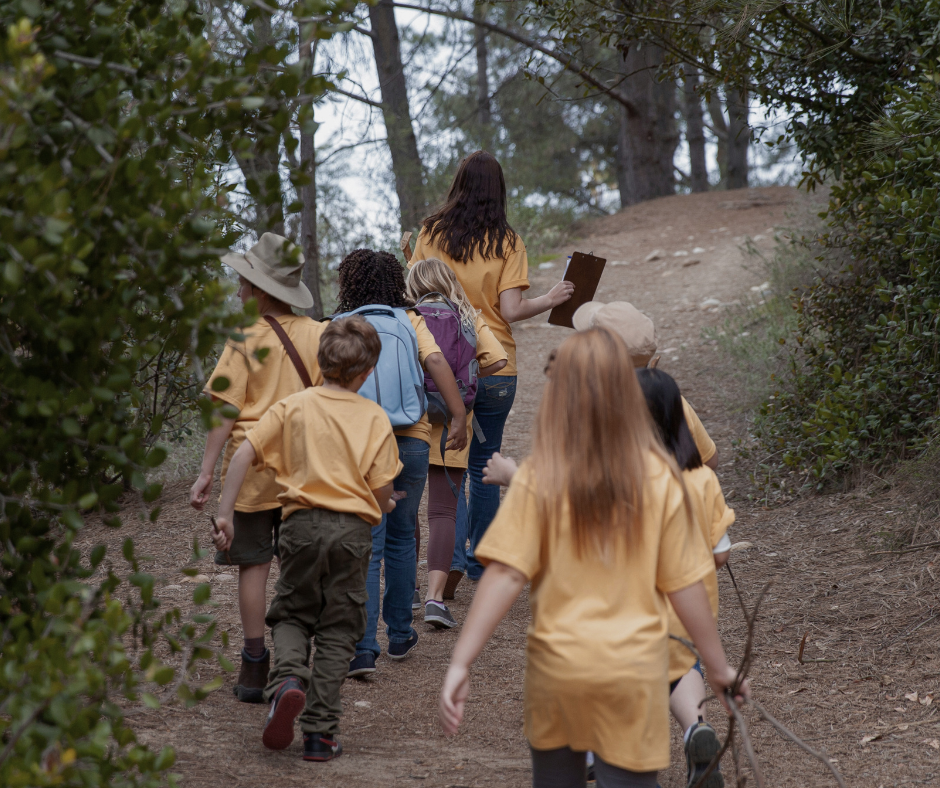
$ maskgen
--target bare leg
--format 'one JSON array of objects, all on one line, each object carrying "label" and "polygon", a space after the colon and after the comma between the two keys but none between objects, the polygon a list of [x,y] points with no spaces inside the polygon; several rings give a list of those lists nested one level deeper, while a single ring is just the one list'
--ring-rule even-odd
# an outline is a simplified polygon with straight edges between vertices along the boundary
[{"label": "bare leg", "polygon": [[266,588],[270,567],[270,562],[266,563],[239,567],[239,578],[238,587],[239,609],[245,638],[263,638],[265,633],[266,595]]},{"label": "bare leg", "polygon": [[698,721],[700,716],[704,719],[705,715],[704,706],[699,705],[706,697],[705,685],[702,675],[697,670],[692,669],[682,678],[674,691],[670,694],[670,710],[684,732]]},{"label": "bare leg", "polygon": [[443,602],[443,593],[446,582],[448,576],[448,572],[434,570],[428,571],[428,590],[427,599],[439,602]]}]

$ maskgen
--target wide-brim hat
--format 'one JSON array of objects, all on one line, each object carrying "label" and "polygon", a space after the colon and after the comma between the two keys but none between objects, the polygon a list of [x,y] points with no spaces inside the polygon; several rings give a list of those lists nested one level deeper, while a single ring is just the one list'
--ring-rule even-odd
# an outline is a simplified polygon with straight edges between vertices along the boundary
[{"label": "wide-brim hat", "polygon": [[304,257],[293,243],[281,236],[273,233],[264,233],[256,244],[244,254],[230,253],[223,256],[221,262],[230,267],[252,284],[271,296],[291,306],[306,309],[313,305],[313,296],[302,280]]},{"label": "wide-brim hat", "polygon": [[591,300],[578,308],[574,314],[572,320],[575,329],[581,331],[596,327],[602,327],[617,333],[625,342],[635,366],[646,366],[656,351],[655,327],[652,320],[628,302],[621,301],[606,303]]}]

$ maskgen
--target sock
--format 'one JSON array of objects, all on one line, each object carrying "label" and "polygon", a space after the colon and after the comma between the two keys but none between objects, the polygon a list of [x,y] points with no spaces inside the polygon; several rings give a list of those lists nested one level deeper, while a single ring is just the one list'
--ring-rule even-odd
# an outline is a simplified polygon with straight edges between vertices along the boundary
[{"label": "sock", "polygon": [[247,654],[253,659],[257,659],[263,656],[265,651],[264,636],[254,638],[244,638],[244,648]]}]

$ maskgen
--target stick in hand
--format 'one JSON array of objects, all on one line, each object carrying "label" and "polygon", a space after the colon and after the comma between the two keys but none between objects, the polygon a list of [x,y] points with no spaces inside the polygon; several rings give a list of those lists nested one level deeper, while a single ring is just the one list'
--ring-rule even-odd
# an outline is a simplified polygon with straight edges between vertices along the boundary
[{"label": "stick in hand", "polygon": [[[210,520],[212,527],[212,533],[216,534],[220,533],[216,520],[215,516],[210,516]],[[230,556],[229,550],[227,548],[224,552],[227,566],[232,564]]]}]

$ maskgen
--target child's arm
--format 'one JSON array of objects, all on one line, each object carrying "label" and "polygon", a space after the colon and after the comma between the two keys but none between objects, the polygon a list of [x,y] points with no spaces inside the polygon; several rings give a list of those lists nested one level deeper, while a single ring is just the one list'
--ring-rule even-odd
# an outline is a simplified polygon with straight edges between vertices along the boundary
[{"label": "child's arm", "polygon": [[383,513],[390,513],[396,506],[396,500],[394,497],[394,482],[390,482],[378,489],[373,489],[372,492]]},{"label": "child's arm", "polygon": [[199,512],[203,509],[211,494],[215,466],[230,435],[235,423],[234,419],[223,419],[220,426],[214,428],[208,433],[200,474],[191,489],[190,505]]},{"label": "child's arm", "polygon": [[250,441],[246,440],[235,453],[230,463],[222,492],[218,515],[216,519],[217,530],[213,531],[212,538],[217,549],[221,551],[227,550],[231,545],[234,534],[233,522],[234,506],[240,489],[249,469],[256,460],[256,452]]},{"label": "child's arm", "polygon": [[452,370],[441,352],[429,354],[425,360],[425,368],[437,387],[452,415],[446,449],[458,451],[466,447],[467,443],[466,430],[466,407],[460,394]]},{"label": "child's arm", "polygon": [[487,484],[503,486],[508,486],[518,469],[516,462],[509,457],[505,457],[496,451],[488,461],[482,472],[483,479],[483,483]]},{"label": "child's arm", "polygon": [[521,321],[542,313],[569,300],[574,292],[574,284],[564,280],[557,284],[545,295],[529,299],[522,298],[522,287],[510,288],[499,294],[500,313],[503,319],[510,323]]},{"label": "child's arm", "polygon": [[495,374],[503,369],[507,365],[508,361],[507,359],[501,359],[493,364],[480,368],[478,372],[478,378],[487,377]]},{"label": "child's arm", "polygon": [[[689,633],[705,664],[708,681],[715,695],[730,713],[725,698],[725,691],[732,686],[738,674],[728,663],[718,633],[705,586],[701,580],[692,585],[668,595],[670,602],[683,625]],[[738,698],[750,696],[750,683],[746,680],[740,685]]]},{"label": "child's arm", "polygon": [[712,554],[715,562],[716,570],[722,568],[727,562],[729,558],[730,554],[730,550],[720,552]]},{"label": "child's arm", "polygon": [[527,581],[523,574],[510,566],[493,561],[486,569],[480,581],[445,677],[439,703],[439,718],[446,735],[455,735],[463,716],[465,703],[469,693],[469,668],[478,656],[498,625],[520,594]]}]

